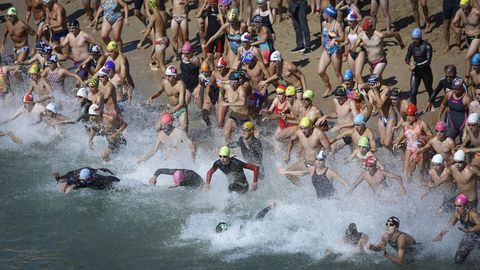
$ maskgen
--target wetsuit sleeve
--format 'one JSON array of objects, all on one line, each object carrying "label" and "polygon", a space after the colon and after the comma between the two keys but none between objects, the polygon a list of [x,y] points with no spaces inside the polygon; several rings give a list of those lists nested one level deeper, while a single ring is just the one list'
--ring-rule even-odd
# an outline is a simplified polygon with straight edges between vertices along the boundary
[{"label": "wetsuit sleeve", "polygon": [[412,49],[413,43],[409,45],[405,59],[405,63],[408,64],[410,64],[410,60],[412,56]]},{"label": "wetsuit sleeve", "polygon": [[244,163],[243,166],[244,169],[248,169],[253,171],[253,182],[257,184],[259,172],[259,167],[253,164],[249,163]]},{"label": "wetsuit sleeve", "polygon": [[218,168],[219,167],[217,163],[221,161],[217,160],[209,170],[208,170],[206,178],[206,183],[209,184],[210,184],[212,176]]},{"label": "wetsuit sleeve", "polygon": [[273,207],[271,204],[270,206],[268,206],[260,211],[260,212],[257,213],[256,218],[257,219],[263,219],[264,217]]},{"label": "wetsuit sleeve", "polygon": [[158,176],[157,177],[162,174],[171,175],[172,175],[179,169],[170,169],[164,168],[160,168],[155,171],[154,176]]},{"label": "wetsuit sleeve", "polygon": [[427,49],[426,54],[427,60],[426,58],[426,63],[424,65],[430,66],[432,58],[433,52],[433,51],[432,47],[430,43],[427,43],[426,46]]},{"label": "wetsuit sleeve", "polygon": [[433,102],[439,93],[443,88],[444,83],[442,83],[446,80],[444,78],[440,80],[437,86],[434,90],[432,94],[429,99],[429,102],[432,103],[433,103]]},{"label": "wetsuit sleeve", "polygon": [[261,141],[257,139],[252,142],[252,151],[257,158],[258,156],[261,160],[263,157],[263,147]]}]

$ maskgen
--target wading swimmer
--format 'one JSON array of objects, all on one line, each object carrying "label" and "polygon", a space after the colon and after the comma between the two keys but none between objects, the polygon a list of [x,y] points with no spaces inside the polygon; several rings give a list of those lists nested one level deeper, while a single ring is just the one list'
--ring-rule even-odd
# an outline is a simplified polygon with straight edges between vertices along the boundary
[{"label": "wading swimmer", "polygon": [[455,263],[460,264],[464,262],[472,250],[480,248],[480,216],[477,210],[468,206],[468,200],[467,196],[463,194],[459,194],[455,199],[455,212],[449,221],[448,226],[439,233],[433,240],[434,242],[442,240],[444,235],[447,234],[450,229],[454,227],[458,220],[463,227],[458,227],[459,230],[464,233],[464,234],[455,254]]},{"label": "wading swimmer", "polygon": [[229,192],[236,192],[240,194],[247,193],[249,185],[247,181],[245,176],[244,169],[253,170],[253,176],[252,191],[255,191],[257,188],[257,184],[259,173],[259,167],[253,164],[249,163],[245,163],[231,156],[231,152],[229,146],[222,146],[219,151],[219,159],[215,161],[212,167],[208,170],[206,180],[206,189],[210,191],[210,185],[211,179],[216,170],[219,169],[225,174],[229,182],[228,188]]},{"label": "wading swimmer", "polygon": [[[418,253],[419,245],[412,236],[406,233],[399,230],[399,225],[400,223],[397,217],[392,216],[387,220],[386,225],[386,229],[385,233],[382,237],[381,241],[377,245],[371,244],[368,245],[368,249],[377,252],[383,251],[384,256],[395,264],[402,265],[406,262],[413,261],[415,255]],[[387,244],[398,252],[396,256],[388,254],[386,248],[387,248]]]},{"label": "wading swimmer", "polygon": [[244,123],[242,127],[242,135],[237,142],[234,142],[228,145],[230,148],[239,147],[242,153],[242,155],[245,161],[259,166],[260,170],[260,178],[263,178],[264,174],[263,161],[263,149],[261,141],[254,136],[255,128],[253,122],[249,121]]},{"label": "wading swimmer", "polygon": [[455,197],[456,191],[455,183],[450,169],[447,167],[443,157],[439,153],[433,156],[431,163],[431,168],[428,172],[430,177],[430,181],[428,182],[424,192],[421,196],[421,200],[422,199],[429,194],[430,190],[437,188],[439,189],[443,196],[443,202],[438,211],[449,211],[454,210],[452,203]]},{"label": "wading swimmer", "polygon": [[471,207],[476,209],[478,205],[477,190],[477,178],[480,177],[480,172],[478,168],[472,165],[467,163],[463,150],[456,150],[454,157],[454,163],[449,167],[452,172],[453,177],[459,193],[465,194],[469,199],[468,205]]},{"label": "wading swimmer", "polygon": [[364,246],[368,243],[369,236],[362,232],[358,232],[356,223],[350,223],[348,227],[343,238],[343,242],[347,244],[351,245],[361,250],[362,251],[364,250]]},{"label": "wading swimmer", "polygon": [[[277,206],[276,202],[272,204],[259,211],[255,217],[258,220],[262,220],[271,210]],[[215,229],[216,233],[222,233],[228,230],[231,225],[228,223],[223,221],[219,223],[218,224]],[[240,228],[241,230],[243,227],[243,225],[241,225]]]},{"label": "wading swimmer", "polygon": [[185,169],[176,169],[160,168],[155,171],[153,176],[148,180],[149,184],[154,186],[156,185],[158,176],[163,174],[166,175],[172,175],[174,184],[168,188],[174,188],[182,186],[189,188],[198,188],[203,187],[204,181],[200,175],[193,170]]},{"label": "wading swimmer", "polygon": [[[95,169],[88,167],[83,168],[75,170],[68,172],[64,175],[60,176],[61,175],[57,172],[53,174],[57,182],[59,192],[68,193],[74,190],[82,188],[103,189],[112,188],[115,183],[120,181],[120,179],[112,175],[114,175],[110,170],[102,168]],[[105,172],[111,175],[103,175],[98,173],[100,172]]]}]

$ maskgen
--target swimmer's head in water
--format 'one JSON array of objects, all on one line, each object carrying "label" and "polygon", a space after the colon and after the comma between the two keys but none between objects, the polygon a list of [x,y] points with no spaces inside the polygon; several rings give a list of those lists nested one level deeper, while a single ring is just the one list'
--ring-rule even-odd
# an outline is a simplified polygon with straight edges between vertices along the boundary
[{"label": "swimmer's head in water", "polygon": [[227,229],[228,231],[228,227],[229,227],[227,223],[225,222],[220,222],[216,227],[216,229],[215,229],[217,233],[222,233],[226,231]]},{"label": "swimmer's head in water", "polygon": [[91,173],[89,169],[87,168],[82,168],[84,169],[80,170],[79,175],[79,179],[82,180],[90,179],[91,177]]},{"label": "swimmer's head in water", "polygon": [[56,114],[57,112],[57,107],[55,103],[49,103],[45,108],[45,112],[47,113],[51,113]]},{"label": "swimmer's head in water", "polygon": [[226,165],[227,164],[230,162],[231,151],[229,147],[227,146],[222,146],[219,150],[218,154],[220,159],[222,163]]},{"label": "swimmer's head in water", "polygon": [[186,175],[185,177],[185,172],[182,170],[176,170],[173,175],[173,179],[175,186],[180,186],[183,181],[185,181]]},{"label": "swimmer's head in water", "polygon": [[267,0],[256,0],[257,5],[262,5],[267,3]]},{"label": "swimmer's head in water", "polygon": [[22,102],[25,103],[33,103],[33,95],[29,92],[28,92],[24,94],[22,98]]},{"label": "swimmer's head in water", "polygon": [[170,113],[166,113],[162,115],[161,114],[160,120],[161,124],[165,126],[167,125],[171,125],[173,123],[174,119],[172,114]]},{"label": "swimmer's head in water", "polygon": [[355,239],[358,234],[357,227],[355,223],[350,223],[345,233],[346,238],[349,239]]},{"label": "swimmer's head in water", "polygon": [[36,64],[32,64],[28,71],[28,74],[31,75],[36,75],[40,73],[40,67]]}]

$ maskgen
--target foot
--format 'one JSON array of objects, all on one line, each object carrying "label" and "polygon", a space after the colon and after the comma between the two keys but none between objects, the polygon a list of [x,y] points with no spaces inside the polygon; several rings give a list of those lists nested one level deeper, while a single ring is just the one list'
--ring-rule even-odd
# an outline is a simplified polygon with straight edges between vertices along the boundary
[{"label": "foot", "polygon": [[297,53],[302,52],[306,49],[302,46],[302,47],[296,46],[298,47],[296,47],[290,51],[292,52],[290,53]]},{"label": "foot", "polygon": [[426,23],[425,28],[425,33],[430,33],[432,30],[432,24],[430,23]]},{"label": "foot", "polygon": [[308,47],[304,49],[303,54],[305,55],[310,53],[311,52],[311,48],[309,47]]}]

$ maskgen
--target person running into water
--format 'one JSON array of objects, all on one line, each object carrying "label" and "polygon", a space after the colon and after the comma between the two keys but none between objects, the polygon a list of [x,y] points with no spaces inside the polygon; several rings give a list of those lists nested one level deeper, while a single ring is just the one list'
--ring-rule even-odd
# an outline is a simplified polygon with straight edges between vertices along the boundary
[{"label": "person running into water", "polygon": [[21,20],[17,16],[17,9],[14,7],[12,7],[7,10],[6,17],[6,23],[2,41],[0,48],[0,53],[4,55],[5,53],[5,45],[9,34],[13,44],[13,55],[14,61],[22,61],[26,59],[29,55],[30,49],[28,43],[28,35],[34,36],[36,42],[38,38],[36,33],[28,24]]},{"label": "person running into water", "polygon": [[438,121],[440,121],[444,112],[446,111],[445,116],[445,122],[447,125],[447,136],[453,139],[457,139],[455,138],[462,133],[465,126],[468,115],[468,108],[469,104],[472,100],[471,96],[467,92],[465,87],[464,89],[464,80],[457,78],[452,81],[452,91],[448,92],[444,97],[441,103],[438,115]]},{"label": "person running into water", "polygon": [[439,189],[443,197],[443,201],[438,211],[449,211],[453,210],[452,203],[455,197],[456,191],[455,183],[453,179],[452,173],[444,159],[441,154],[437,154],[432,157],[431,164],[432,168],[430,169],[428,173],[430,177],[430,181],[428,182],[424,192],[423,193],[420,198],[422,199],[429,194],[432,189]]},{"label": "person running into water", "polygon": [[213,166],[208,170],[206,180],[206,189],[210,191],[210,185],[213,174],[219,169],[225,174],[227,178],[229,183],[228,190],[230,192],[236,192],[240,194],[244,194],[248,191],[249,185],[247,181],[245,176],[244,169],[252,170],[253,174],[252,191],[255,191],[257,188],[257,184],[259,173],[259,167],[253,164],[249,163],[245,163],[231,156],[231,149],[227,146],[222,146],[219,151],[219,159],[213,163]]},{"label": "person running into water", "polygon": [[468,207],[468,197],[463,194],[459,194],[455,199],[455,212],[448,222],[448,226],[441,231],[433,240],[433,242],[438,242],[442,240],[444,235],[455,226],[455,225],[459,220],[461,225],[457,228],[464,233],[456,252],[454,259],[456,264],[460,264],[464,262],[472,251],[480,248],[480,215],[475,208]]},{"label": "person running into water", "polygon": [[185,169],[178,169],[160,168],[155,171],[153,176],[148,180],[149,184],[154,186],[156,185],[158,176],[163,175],[161,174],[168,175],[172,175],[173,179],[174,185],[168,187],[170,188],[174,188],[182,186],[189,188],[193,188],[195,189],[203,187],[204,181],[200,175],[193,170]]},{"label": "person running into water", "polygon": [[[260,211],[256,214],[255,219],[260,220],[262,220],[273,208],[277,207],[277,203],[274,203],[266,207]],[[216,233],[222,233],[226,231],[230,228],[231,224],[228,223],[224,221],[218,223],[215,229]],[[243,225],[241,225],[240,228],[241,230],[243,227]]]},{"label": "person running into water", "polygon": [[[60,175],[57,171],[53,175],[57,182],[59,192],[69,193],[73,190],[84,188],[88,188],[100,190],[101,189],[106,189],[114,187],[115,183],[117,183],[121,180],[113,175],[115,174],[109,170],[104,168],[95,169],[88,167],[71,171],[70,171],[63,175]],[[105,172],[111,175],[107,175],[99,174],[101,172]]]},{"label": "person running into water", "polygon": [[231,148],[240,147],[241,152],[243,157],[246,162],[251,163],[257,165],[260,169],[260,173],[259,177],[262,178],[264,177],[263,156],[263,149],[261,141],[255,137],[255,130],[254,123],[250,121],[243,123],[242,130],[242,134],[237,142],[231,143],[227,146]]},{"label": "person running into water", "polygon": [[364,248],[367,244],[369,239],[368,235],[364,233],[357,230],[357,225],[354,223],[350,223],[347,229],[343,238],[343,242],[347,244],[351,245],[357,248],[361,251],[364,251]]},{"label": "person running into water", "polygon": [[[387,221],[385,225],[386,227],[385,233],[378,244],[369,244],[366,248],[375,252],[379,252],[383,251],[383,255],[392,262],[399,265],[402,265],[407,262],[413,261],[414,257],[419,251],[419,245],[412,236],[406,233],[399,230],[400,221],[397,217],[391,216]],[[395,250],[397,251],[397,256],[393,255],[389,255],[387,252],[387,244]]]},{"label": "person running into water", "polygon": [[454,161],[455,163],[449,166],[453,176],[458,192],[464,194],[469,198],[468,205],[473,208],[477,208],[478,204],[477,185],[477,180],[480,175],[480,170],[476,167],[472,165],[467,163],[463,150],[456,150],[454,157]]}]

